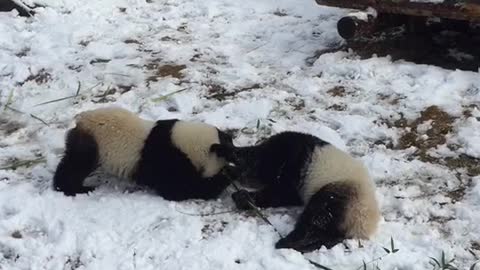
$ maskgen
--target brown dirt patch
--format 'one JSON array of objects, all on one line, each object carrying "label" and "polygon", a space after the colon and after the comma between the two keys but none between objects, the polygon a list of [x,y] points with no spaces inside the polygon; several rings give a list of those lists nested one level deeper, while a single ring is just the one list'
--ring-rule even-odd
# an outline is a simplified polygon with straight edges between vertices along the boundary
[{"label": "brown dirt patch", "polygon": [[342,86],[335,86],[327,91],[327,93],[334,97],[345,97],[346,95],[346,91],[344,87]]},{"label": "brown dirt patch", "polygon": [[327,106],[327,110],[341,111],[345,111],[347,108],[348,107],[344,104],[334,104],[332,105],[328,107]]},{"label": "brown dirt patch", "polygon": [[[445,195],[451,199],[453,203],[460,201],[462,201],[465,195],[467,190],[471,187],[472,183],[472,178],[468,177],[469,178],[463,177],[467,179],[462,181],[462,173],[457,173],[456,176],[459,181],[461,181],[457,189],[449,191],[447,191]],[[457,168],[455,167],[451,167],[452,169]],[[460,167],[464,167],[462,166],[457,166]],[[447,165],[448,166],[450,167],[451,166]]]},{"label": "brown dirt patch", "polygon": [[225,100],[230,97],[233,97],[242,92],[244,92],[256,89],[261,89],[262,85],[258,83],[257,83],[252,84],[252,85],[233,90],[234,91],[228,91],[222,86],[214,84],[208,85],[207,86],[209,90],[208,90],[210,94],[207,98],[211,99],[215,99],[219,101],[221,101]]},{"label": "brown dirt patch", "polygon": [[38,73],[34,74],[32,74],[29,76],[28,76],[26,80],[17,84],[21,86],[27,82],[32,81],[33,81],[40,85],[41,84],[43,84],[49,82],[52,78],[51,74],[44,69],[41,69]]},{"label": "brown dirt patch", "polygon": [[24,127],[25,127],[25,125],[21,123],[15,121],[11,121],[7,119],[3,118],[0,118],[0,134],[7,136],[12,134]]},{"label": "brown dirt patch", "polygon": [[70,70],[77,71],[75,72],[80,72],[82,70],[83,66],[81,65],[76,65],[70,64],[72,65],[68,65],[67,68]]},{"label": "brown dirt patch", "polygon": [[[402,150],[414,146],[417,150],[413,155],[422,161],[445,166],[453,170],[460,169],[464,169],[468,175],[473,176],[480,175],[480,159],[463,154],[461,154],[457,157],[447,157],[443,158],[433,157],[428,154],[429,150],[438,146],[446,143],[446,135],[453,130],[453,123],[456,118],[450,115],[436,106],[430,106],[421,112],[420,117],[410,122],[403,117],[391,123],[387,122],[387,126],[401,128],[406,131],[395,146],[391,145],[386,146],[390,148]],[[463,197],[464,193],[466,187],[462,187],[448,194],[452,199],[456,201]],[[426,123],[430,123],[427,129],[422,132],[418,126]],[[447,145],[453,152],[459,147],[455,145]]]},{"label": "brown dirt patch", "polygon": [[123,41],[125,42],[123,43],[128,44],[142,44],[141,42],[135,39],[128,39]]},{"label": "brown dirt patch", "polygon": [[157,70],[160,66],[160,62],[163,60],[160,58],[156,58],[158,59],[152,59],[151,61],[144,65],[144,68],[150,71]]},{"label": "brown dirt patch", "polygon": [[178,42],[179,40],[179,39],[168,36],[165,36],[160,39],[161,41],[170,42],[168,41],[174,42]]},{"label": "brown dirt patch", "polygon": [[201,58],[203,54],[199,53],[197,53],[193,55],[189,60],[189,61],[193,62],[197,62]]},{"label": "brown dirt patch", "polygon": [[14,231],[11,235],[12,238],[19,239],[23,238],[23,236],[20,231],[16,230],[17,231]]},{"label": "brown dirt patch", "polygon": [[222,86],[218,84],[214,83],[208,83],[204,85],[207,87],[207,90],[210,97],[215,98],[217,97],[215,95],[225,94],[227,90]]},{"label": "brown dirt patch", "polygon": [[30,52],[30,48],[24,48],[22,49],[17,53],[15,55],[20,58],[25,57]]},{"label": "brown dirt patch", "polygon": [[188,33],[188,27],[186,23],[182,23],[177,29],[177,31],[185,33]]},{"label": "brown dirt patch", "polygon": [[272,13],[275,15],[281,17],[287,16],[288,14],[283,10],[278,10]]},{"label": "brown dirt patch", "polygon": [[99,63],[107,63],[111,61],[111,59],[105,59],[97,58],[90,61],[90,63],[91,65]]},{"label": "brown dirt patch", "polygon": [[471,245],[471,249],[477,250],[480,251],[480,242],[472,242]]},{"label": "brown dirt patch", "polygon": [[445,165],[450,168],[463,168],[467,170],[467,173],[471,176],[475,176],[480,175],[480,159],[476,158],[463,154],[462,154],[455,158],[451,158],[449,157],[444,159]]},{"label": "brown dirt patch", "polygon": [[123,94],[127,92],[131,91],[131,89],[135,86],[131,85],[117,85],[118,91],[121,94]]},{"label": "brown dirt patch", "polygon": [[298,111],[304,109],[305,107],[305,101],[302,99],[298,97],[289,97],[285,99],[285,101],[288,105],[292,107],[294,111]]},{"label": "brown dirt patch", "polygon": [[[404,128],[409,127],[410,131],[406,133],[401,137],[397,146],[398,149],[405,149],[413,146],[417,148],[422,152],[439,145],[445,144],[446,140],[445,135],[452,131],[452,125],[455,118],[446,113],[436,106],[431,106],[421,112],[420,117],[416,119],[411,123],[409,124],[406,119],[401,119],[394,122],[394,126]],[[426,138],[422,138],[422,133],[418,130],[418,126],[427,122],[430,122],[430,126],[425,133],[428,137]]]},{"label": "brown dirt patch", "polygon": [[205,224],[201,230],[203,239],[209,239],[212,234],[220,232],[223,232],[225,228],[228,224],[228,222],[224,221],[215,221],[209,224]]},{"label": "brown dirt patch", "polygon": [[471,105],[463,106],[463,109],[464,107],[462,114],[463,112],[463,114],[466,118],[471,117],[473,116],[472,111],[476,109],[477,110],[479,109],[479,105],[475,104],[469,104]]},{"label": "brown dirt patch", "polygon": [[145,66],[149,70],[153,70],[154,74],[151,76],[147,77],[147,82],[155,82],[159,80],[159,78],[165,77],[169,77],[169,76],[173,78],[180,79],[184,78],[183,70],[187,69],[186,68],[186,65],[173,65],[175,64],[158,65],[157,63],[150,63]]},{"label": "brown dirt patch", "polygon": [[115,97],[114,96],[116,93],[123,94],[130,91],[133,87],[133,85],[116,85],[118,86],[113,86],[109,87],[102,93],[94,96],[92,100],[93,103],[107,103],[115,101]]},{"label": "brown dirt patch", "polygon": [[117,92],[117,89],[113,87],[108,87],[103,93],[95,96],[94,97],[92,100],[93,103],[105,103],[114,102],[115,100],[116,99],[112,96]]},{"label": "brown dirt patch", "polygon": [[395,105],[399,104],[400,100],[405,99],[406,97],[402,95],[394,94],[383,94],[381,93],[377,95],[377,99],[386,102],[391,105]]},{"label": "brown dirt patch", "polygon": [[79,44],[80,45],[84,47],[88,46],[88,44],[92,41],[88,40],[82,40],[84,41],[80,41]]}]

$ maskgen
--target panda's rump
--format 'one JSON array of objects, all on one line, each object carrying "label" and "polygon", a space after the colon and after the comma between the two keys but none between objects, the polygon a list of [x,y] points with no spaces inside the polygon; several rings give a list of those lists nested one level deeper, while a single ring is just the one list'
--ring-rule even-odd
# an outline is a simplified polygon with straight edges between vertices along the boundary
[{"label": "panda's rump", "polygon": [[355,159],[346,153],[329,144],[328,146],[317,147],[313,153],[310,163],[307,170],[303,186],[301,192],[304,202],[308,203],[313,196],[328,186],[332,193],[338,191],[338,196],[348,190],[348,195],[345,199],[345,207],[343,212],[343,216],[339,224],[340,230],[344,232],[347,237],[364,238],[368,238],[376,230],[380,215],[378,205],[375,196],[375,192],[374,185],[370,178],[366,169],[361,162]]},{"label": "panda's rump", "polygon": [[361,181],[365,178],[368,178],[367,173],[362,164],[346,153],[340,150],[331,144],[323,146],[317,146],[313,151],[310,159],[305,166],[304,170],[305,172],[304,180],[300,192],[303,198],[304,202],[308,202],[312,196],[324,186],[330,183],[342,181]]},{"label": "panda's rump", "polygon": [[95,139],[98,145],[99,161],[101,168],[107,172],[123,178],[130,178],[140,158],[143,146],[148,135],[154,124],[153,122],[144,120],[129,111],[114,107],[94,110],[81,113],[76,118],[77,127],[90,133]]},{"label": "panda's rump", "polygon": [[348,201],[346,206],[343,220],[339,227],[345,232],[347,238],[359,238],[368,239],[377,229],[379,221],[381,216],[377,201],[376,202],[375,192],[372,186],[354,184],[350,183],[354,188],[355,194]]}]

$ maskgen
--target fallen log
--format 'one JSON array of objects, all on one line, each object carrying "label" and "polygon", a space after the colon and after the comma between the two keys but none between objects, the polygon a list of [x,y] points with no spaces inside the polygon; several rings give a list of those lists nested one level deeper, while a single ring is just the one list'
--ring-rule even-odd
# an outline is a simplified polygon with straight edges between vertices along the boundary
[{"label": "fallen log", "polygon": [[374,32],[375,26],[375,22],[376,18],[372,16],[368,16],[366,20],[359,18],[355,16],[347,16],[340,19],[337,23],[337,30],[340,36],[346,40],[351,39],[356,39],[364,36],[368,36]]},{"label": "fallen log", "polygon": [[407,0],[390,1],[382,0],[316,0],[317,4],[321,5],[344,8],[365,10],[370,7],[375,9],[379,13],[399,14],[411,16],[431,17],[435,17],[458,20],[464,20],[474,22],[480,22],[480,0],[454,0],[439,2],[414,2]]},{"label": "fallen log", "polygon": [[340,36],[346,40],[362,38],[363,37],[370,37],[373,33],[384,30],[386,28],[390,27],[394,27],[406,24],[408,22],[408,18],[406,16],[393,14],[377,14],[370,11],[372,10],[368,10],[365,12],[360,12],[352,13],[346,16],[341,18],[337,23],[337,30]]},{"label": "fallen log", "polygon": [[0,12],[4,12],[14,10],[14,9],[18,11],[20,16],[29,17],[33,16],[34,12],[19,0],[0,0]]}]

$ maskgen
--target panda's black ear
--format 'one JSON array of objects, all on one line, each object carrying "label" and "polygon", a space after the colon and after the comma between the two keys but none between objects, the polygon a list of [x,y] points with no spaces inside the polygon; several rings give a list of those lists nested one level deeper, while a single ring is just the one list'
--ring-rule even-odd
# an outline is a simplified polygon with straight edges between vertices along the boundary
[{"label": "panda's black ear", "polygon": [[219,137],[220,143],[221,144],[233,145],[233,136],[230,134],[224,131],[217,129]]},{"label": "panda's black ear", "polygon": [[225,152],[226,150],[224,145],[220,144],[212,144],[210,147],[210,152],[217,154],[220,157],[225,157]]}]

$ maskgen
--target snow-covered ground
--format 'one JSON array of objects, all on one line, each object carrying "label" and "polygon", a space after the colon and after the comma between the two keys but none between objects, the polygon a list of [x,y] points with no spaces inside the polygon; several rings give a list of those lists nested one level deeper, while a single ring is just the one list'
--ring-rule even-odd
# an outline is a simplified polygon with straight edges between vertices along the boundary
[{"label": "snow-covered ground", "polygon": [[[480,180],[479,175],[480,147],[480,73],[453,71],[383,58],[359,59],[351,52],[337,52],[315,57],[316,51],[334,47],[342,42],[336,31],[336,19],[349,11],[317,6],[313,0],[146,0],[29,0],[46,6],[37,10],[37,16],[29,19],[16,17],[14,12],[0,14],[0,269],[314,269],[307,258],[334,269],[363,269],[364,260],[368,269],[432,269],[430,257],[440,259],[442,251],[461,270],[469,267],[480,257]],[[377,185],[383,216],[378,233],[369,241],[349,240],[329,250],[323,249],[303,255],[295,251],[273,249],[278,237],[274,230],[253,214],[236,212],[228,191],[217,201],[169,202],[146,191],[109,181],[91,194],[70,198],[51,190],[51,178],[63,149],[63,136],[76,112],[108,105],[120,105],[150,119],[177,118],[205,121],[236,133],[235,142],[240,145],[253,143],[258,139],[283,130],[295,130],[313,133],[347,150],[366,163]],[[263,211],[283,235],[291,230],[300,209],[269,209]],[[385,255],[392,237],[399,251],[376,260]],[[98,173],[92,181],[113,180]],[[79,89],[78,96],[46,104],[41,103],[75,95]]]}]

